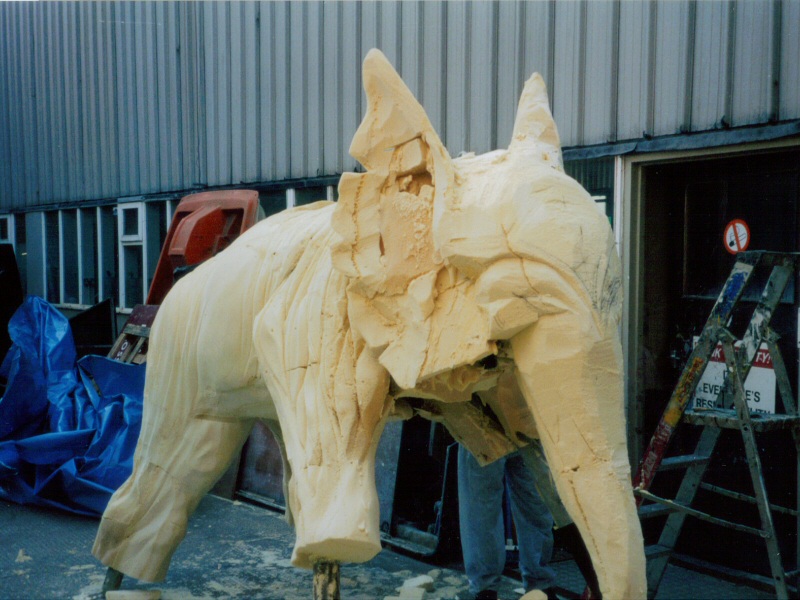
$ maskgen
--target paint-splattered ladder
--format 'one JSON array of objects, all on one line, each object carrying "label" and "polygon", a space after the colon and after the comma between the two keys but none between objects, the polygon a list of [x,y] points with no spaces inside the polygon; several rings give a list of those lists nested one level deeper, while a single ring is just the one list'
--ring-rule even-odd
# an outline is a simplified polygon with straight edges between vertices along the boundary
[{"label": "paint-splattered ladder", "polygon": [[[762,537],[766,543],[775,591],[778,598],[789,598],[787,579],[797,576],[797,571],[785,572],[771,513],[777,510],[797,517],[798,511],[769,504],[754,432],[790,429],[798,450],[800,420],[785,365],[777,345],[778,337],[768,325],[788,283],[800,264],[800,254],[791,254],[754,251],[739,254],[732,270],[681,375],[647,449],[634,482],[641,519],[669,514],[657,544],[647,548],[648,596],[654,597],[687,516]],[[754,497],[702,483],[722,429],[736,429],[741,433],[754,490]],[[760,347],[765,342],[771,354],[785,414],[750,413],[746,400],[744,383]],[[699,488],[757,504],[761,522],[760,529],[713,516],[693,508],[692,504]],[[732,398],[732,408],[686,409],[718,343],[722,345],[726,367],[726,381],[717,399],[717,405]],[[734,345],[737,340],[727,328],[734,310],[754,272],[772,269],[740,344]],[[703,428],[693,453],[683,456],[664,458],[669,443],[680,420]],[[656,496],[648,491],[656,473],[669,469],[686,469],[674,500]],[[797,552],[800,557],[800,535]]]},{"label": "paint-splattered ladder", "polygon": [[146,360],[150,330],[159,307],[158,305],[137,305],[133,310],[121,333],[113,345],[108,357],[121,362],[128,363],[143,364]]}]

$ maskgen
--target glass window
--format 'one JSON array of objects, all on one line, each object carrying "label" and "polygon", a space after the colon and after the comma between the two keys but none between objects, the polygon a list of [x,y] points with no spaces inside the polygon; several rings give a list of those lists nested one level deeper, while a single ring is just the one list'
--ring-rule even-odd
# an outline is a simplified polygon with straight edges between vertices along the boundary
[{"label": "glass window", "polygon": [[124,306],[130,308],[136,305],[144,303],[143,290],[143,247],[140,245],[123,245],[124,265],[124,273],[125,293]]},{"label": "glass window", "polygon": [[298,206],[310,204],[317,201],[327,199],[327,191],[326,186],[314,186],[316,187],[296,188],[295,191],[295,205]]},{"label": "glass window", "polygon": [[120,307],[128,309],[143,303],[147,286],[155,271],[163,239],[166,235],[166,225],[167,207],[163,201],[118,204],[117,209],[117,220],[120,288]]},{"label": "glass window", "polygon": [[10,222],[11,220],[10,216],[0,216],[0,243],[9,243],[11,240],[11,235],[10,237],[11,229]]},{"label": "glass window", "polygon": [[80,249],[81,271],[80,291],[82,304],[91,305],[96,304],[99,300],[98,246],[97,241],[97,212],[95,208],[80,209],[79,213],[80,221]]},{"label": "glass window", "polygon": [[263,210],[266,218],[278,213],[287,208],[286,193],[284,189],[279,191],[267,192],[263,192],[259,194],[259,199],[260,205]]},{"label": "glass window", "polygon": [[143,203],[132,203],[119,206],[120,221],[119,225],[120,237],[123,243],[128,242],[141,242],[143,239],[143,225],[142,221]]},{"label": "glass window", "polygon": [[79,304],[79,274],[78,263],[79,255],[77,221],[77,211],[73,210],[60,210],[62,275],[62,292],[61,303],[70,304]]},{"label": "glass window", "polygon": [[27,240],[24,215],[20,215],[14,220],[15,240],[15,247],[17,264],[23,289],[23,294],[27,294]]},{"label": "glass window", "polygon": [[54,211],[45,213],[45,267],[46,297],[47,301],[56,304],[60,303],[60,252],[59,229],[59,213]]},{"label": "glass window", "polygon": [[604,157],[595,159],[588,159],[565,162],[564,167],[566,173],[584,187],[598,204],[598,210],[607,215],[613,226],[614,199],[614,157]]},{"label": "glass window", "polygon": [[159,249],[163,247],[167,235],[171,213],[170,204],[168,201],[156,204],[154,208],[157,212],[158,236],[159,241],[158,246]]},{"label": "glass window", "polygon": [[118,275],[118,258],[117,254],[118,242],[116,219],[113,206],[107,206],[98,208],[98,228],[99,232],[98,259],[100,270],[99,278],[100,288],[100,299],[114,298],[114,304],[119,305],[119,298],[117,292],[119,288]]}]

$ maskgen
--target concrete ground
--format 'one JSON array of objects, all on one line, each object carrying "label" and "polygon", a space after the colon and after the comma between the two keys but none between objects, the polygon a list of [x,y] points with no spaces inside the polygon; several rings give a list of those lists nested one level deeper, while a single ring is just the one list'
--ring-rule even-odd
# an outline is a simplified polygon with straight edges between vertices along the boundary
[{"label": "concrete ground", "polygon": [[[289,563],[294,533],[279,514],[254,506],[207,495],[192,520],[186,538],[176,553],[166,580],[158,584],[144,584],[128,578],[123,580],[122,590],[160,590],[162,600],[251,599],[309,599],[313,593],[311,572],[293,568]],[[0,600],[64,599],[93,600],[99,597],[106,570],[90,553],[98,521],[54,511],[22,506],[0,501]],[[341,572],[342,598],[373,600],[394,596],[405,581],[427,573],[433,580],[433,587],[425,593],[424,600],[450,600],[466,594],[467,582],[462,570],[435,566],[398,553],[388,548],[368,563],[343,565]],[[656,599],[749,599],[772,598],[772,594],[670,565]],[[583,588],[583,581],[574,562],[568,560],[554,563],[560,590],[564,598],[577,598]],[[500,592],[500,598],[517,599],[519,583],[507,577]]]}]

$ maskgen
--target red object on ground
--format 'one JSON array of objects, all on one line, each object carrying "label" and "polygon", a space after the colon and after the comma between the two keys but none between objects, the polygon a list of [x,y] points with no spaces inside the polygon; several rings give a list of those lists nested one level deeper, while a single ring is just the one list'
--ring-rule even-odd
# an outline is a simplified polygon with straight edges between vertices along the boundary
[{"label": "red object on ground", "polygon": [[164,243],[147,299],[146,304],[160,304],[175,281],[174,273],[177,268],[197,265],[223,250],[237,237],[258,221],[259,192],[251,190],[222,190],[193,194],[183,198],[176,210]]}]

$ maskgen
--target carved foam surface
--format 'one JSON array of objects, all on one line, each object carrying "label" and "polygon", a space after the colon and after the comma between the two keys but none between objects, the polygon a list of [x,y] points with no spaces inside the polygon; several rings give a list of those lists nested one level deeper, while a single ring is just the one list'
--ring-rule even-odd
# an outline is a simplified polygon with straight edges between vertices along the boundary
[{"label": "carved foam surface", "polygon": [[[224,251],[182,279],[166,297],[152,330],[142,432],[131,477],[113,497],[103,518],[93,551],[104,563],[143,580],[162,579],[195,505],[236,456],[255,418],[269,420],[285,453],[288,507],[297,532],[292,564],[309,568],[317,559],[364,562],[381,550],[375,474],[375,448],[389,415],[408,417],[415,412],[444,424],[483,464],[499,458],[539,434],[561,499],[586,540],[605,598],[644,597],[645,591],[642,537],[631,490],[626,447],[621,351],[617,329],[621,303],[619,262],[608,220],[597,212],[589,195],[562,171],[558,136],[541,77],[535,76],[526,84],[509,149],[451,159],[417,101],[382,54],[371,50],[363,65],[368,108],[350,149],[368,172],[342,176],[338,204],[323,202],[286,211],[251,228]],[[477,362],[492,355],[495,367]]]}]

